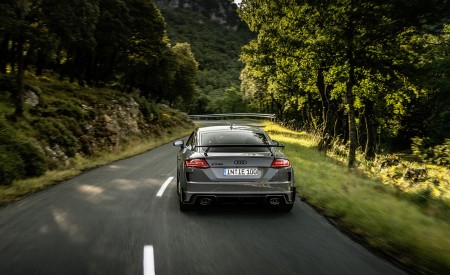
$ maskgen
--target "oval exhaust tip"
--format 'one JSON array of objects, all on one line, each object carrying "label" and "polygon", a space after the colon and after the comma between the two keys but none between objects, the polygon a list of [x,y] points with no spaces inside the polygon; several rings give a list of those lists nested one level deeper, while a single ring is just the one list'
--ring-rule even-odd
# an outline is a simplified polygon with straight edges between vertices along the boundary
[{"label": "oval exhaust tip", "polygon": [[200,205],[205,206],[207,206],[211,204],[212,200],[209,198],[202,198],[200,201]]},{"label": "oval exhaust tip", "polygon": [[280,203],[280,199],[277,197],[272,197],[274,198],[270,198],[269,203],[272,205],[279,205]]}]

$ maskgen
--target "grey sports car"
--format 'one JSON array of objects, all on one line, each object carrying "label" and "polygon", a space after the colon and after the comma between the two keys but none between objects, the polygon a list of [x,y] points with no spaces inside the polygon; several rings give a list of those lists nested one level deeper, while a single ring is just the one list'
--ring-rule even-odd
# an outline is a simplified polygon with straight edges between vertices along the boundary
[{"label": "grey sports car", "polygon": [[183,140],[177,140],[173,144],[180,147],[177,157],[177,191],[179,198],[180,211],[185,211],[199,205],[204,206],[215,204],[234,203],[266,204],[280,211],[291,211],[295,200],[296,194],[294,183],[294,172],[289,161],[279,149],[284,146],[275,141],[271,140],[267,133],[257,127],[230,125],[232,126],[216,126],[197,128],[190,136],[185,144]]}]

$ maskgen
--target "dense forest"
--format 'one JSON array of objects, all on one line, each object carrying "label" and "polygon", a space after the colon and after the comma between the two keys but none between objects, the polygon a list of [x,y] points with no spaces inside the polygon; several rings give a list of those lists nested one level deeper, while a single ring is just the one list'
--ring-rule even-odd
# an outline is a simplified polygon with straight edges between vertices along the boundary
[{"label": "dense forest", "polygon": [[48,170],[71,169],[84,159],[90,159],[122,150],[137,143],[144,143],[150,138],[162,139],[173,132],[182,132],[194,127],[187,116],[166,106],[187,106],[194,96],[198,66],[189,44],[183,42],[171,44],[166,34],[166,23],[159,10],[151,0],[17,0],[0,1],[0,185],[9,186],[16,180],[42,175]]},{"label": "dense forest", "polygon": [[246,111],[247,107],[244,101],[244,95],[240,88],[239,76],[244,64],[238,60],[242,47],[249,42],[254,35],[250,31],[246,23],[239,18],[237,11],[237,5],[228,0],[199,0],[181,1],[157,0],[156,3],[167,23],[167,34],[172,42],[188,42],[191,46],[194,55],[199,64],[196,86],[196,95],[189,106],[180,106],[178,107],[192,114],[218,113],[241,112]]},{"label": "dense forest", "polygon": [[22,116],[24,109],[25,73],[36,75],[50,74],[60,79],[88,87],[109,87],[145,98],[152,102],[161,102],[192,114],[252,111],[276,113],[279,120],[292,127],[316,133],[321,137],[319,147],[324,150],[337,143],[347,144],[349,166],[353,166],[358,149],[370,161],[378,152],[411,150],[423,160],[445,165],[450,164],[450,83],[448,75],[450,62],[450,10],[448,1],[402,0],[280,1],[243,0],[239,6],[227,0],[166,1],[136,0],[26,0],[16,1],[8,0],[0,2],[0,86],[9,91],[16,107],[11,119]]},{"label": "dense forest", "polygon": [[376,154],[384,151],[409,149],[412,141],[413,151],[423,159],[446,165],[450,164],[450,81],[449,77],[450,59],[450,1],[407,0],[372,0],[312,1],[274,0],[268,1],[244,0],[240,6],[240,15],[258,36],[243,48],[241,59],[246,63],[240,78],[247,100],[255,111],[276,112],[279,118],[293,127],[317,133],[321,137],[320,148],[326,150],[337,141],[348,145],[348,165],[354,166],[356,153],[359,148],[367,159],[373,159]]},{"label": "dense forest", "polygon": [[0,2],[0,71],[2,79],[13,78],[15,82],[14,94],[16,110],[15,115],[20,116],[23,111],[24,74],[27,70],[39,76],[46,71],[54,72],[62,79],[68,79],[81,85],[101,87],[110,84],[125,92],[136,92],[150,100],[157,102],[164,101],[171,105],[182,102],[189,102],[193,95],[198,64],[193,55],[189,44],[185,43],[170,44],[166,34],[166,25],[163,17],[152,1],[144,0],[79,0],[75,1],[63,0],[32,0],[14,1]]}]

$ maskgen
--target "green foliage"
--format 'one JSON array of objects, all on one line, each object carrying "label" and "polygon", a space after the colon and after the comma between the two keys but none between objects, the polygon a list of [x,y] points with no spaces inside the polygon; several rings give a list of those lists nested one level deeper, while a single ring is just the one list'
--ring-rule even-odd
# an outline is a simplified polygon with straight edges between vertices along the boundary
[{"label": "green foliage", "polygon": [[15,150],[24,162],[24,177],[32,177],[39,176],[45,173],[47,167],[44,154],[35,146],[28,142],[24,141],[19,141],[15,146]]},{"label": "green foliage", "polygon": [[4,145],[0,145],[0,185],[7,185],[11,184],[13,180],[23,178],[24,174],[24,170],[25,170],[23,161],[20,157],[16,152],[12,151],[8,147]]},{"label": "green foliage", "polygon": [[[193,129],[193,125],[185,114],[177,112],[168,107],[149,100],[141,96],[136,92],[132,95],[107,88],[96,88],[84,87],[65,81],[60,81],[50,74],[37,77],[27,74],[26,83],[27,89],[31,90],[38,96],[37,105],[28,105],[22,118],[11,119],[10,115],[13,111],[10,105],[13,99],[10,93],[4,92],[9,90],[8,81],[9,75],[0,78],[6,84],[0,86],[0,185],[12,185],[6,188],[15,188],[18,180],[41,175],[48,170],[50,174],[69,168],[76,168],[80,158],[88,158],[99,157],[106,152],[120,154],[126,144],[141,143],[150,137],[160,140],[165,137],[168,131],[175,132],[179,130]],[[19,191],[24,192],[28,187]]]},{"label": "green foliage", "polygon": [[58,145],[69,157],[73,157],[77,151],[79,146],[77,139],[69,129],[57,118],[43,118],[38,120],[34,123],[34,127],[38,133],[40,138],[45,141],[49,144],[53,146]]},{"label": "green foliage", "polygon": [[137,96],[134,97],[134,98],[139,105],[140,107],[140,109],[143,115],[150,120],[154,120],[153,119],[155,116],[156,108],[155,103],[148,100],[143,97]]},{"label": "green foliage", "polygon": [[436,164],[441,165],[449,166],[450,164],[450,139],[446,139],[444,144],[440,145],[438,145],[433,148],[434,158],[433,160]]},{"label": "green foliage", "polygon": [[449,72],[450,60],[449,56],[450,48],[450,25],[445,25],[443,34],[430,34],[421,36],[416,39],[416,44],[424,45],[426,52],[421,56],[420,67],[420,72],[416,81],[422,83],[426,88],[426,96],[419,101],[412,101],[411,106],[412,112],[408,121],[407,130],[414,136],[429,137],[433,145],[442,144],[446,138],[449,138],[450,128],[450,100],[448,93],[450,89],[450,81]]},{"label": "green foliage", "polygon": [[[25,69],[33,68],[36,75],[42,75],[46,69],[54,70],[63,81],[67,76],[71,83],[77,81],[79,85],[104,86],[112,83],[124,90],[130,92],[138,90],[147,98],[156,101],[169,99],[175,101],[180,98],[187,102],[191,100],[196,72],[196,61],[190,52],[171,47],[166,36],[166,23],[160,12],[152,1],[144,0],[81,0],[71,1],[65,0],[3,2],[0,7],[1,26],[0,33],[0,72],[4,74],[19,74],[18,80],[23,79]],[[23,110],[22,94],[25,90],[21,88],[9,90],[15,93],[17,110]],[[64,112],[59,115],[70,116],[74,113],[82,113],[68,105],[57,109]],[[69,91],[72,87],[66,83],[60,82],[53,85],[60,85],[59,90]],[[26,68],[21,65],[30,66]],[[187,43],[184,48],[188,48]]]},{"label": "green foliage", "polygon": [[387,144],[394,144],[394,149],[403,149],[411,137],[420,135],[442,140],[448,136],[448,83],[448,35],[440,31],[445,28],[446,19],[450,14],[449,3],[436,1],[432,6],[423,0],[404,5],[403,1],[340,1],[336,2],[310,1],[263,1],[245,0],[240,7],[240,15],[259,36],[243,48],[241,58],[246,63],[241,78],[247,101],[259,102],[251,107],[264,112],[275,112],[285,121],[295,119],[306,129],[322,133],[321,149],[326,150],[334,138],[343,138],[348,147],[349,165],[354,162],[357,147],[361,147],[369,159],[374,157],[377,150]]},{"label": "green foliage", "polygon": [[413,154],[419,157],[422,161],[426,161],[433,157],[433,151],[431,147],[431,143],[429,138],[424,138],[414,137],[416,138],[412,138],[412,142],[411,147]]},{"label": "green foliage", "polygon": [[243,98],[243,93],[235,87],[227,88],[222,94],[214,93],[211,94],[212,99],[210,99],[210,103],[208,109],[210,113],[239,113],[246,112],[246,105]]},{"label": "green foliage", "polygon": [[419,157],[422,161],[444,166],[450,166],[450,139],[445,139],[445,143],[438,145],[433,145],[430,138],[420,138],[416,137],[412,139],[412,143],[411,147],[413,154]]},{"label": "green foliage", "polygon": [[[240,86],[239,75],[243,65],[239,61],[239,55],[242,45],[249,41],[252,36],[247,27],[241,23],[237,17],[236,7],[231,5],[228,1],[214,1],[215,5],[209,7],[205,1],[195,2],[191,2],[192,8],[174,8],[162,3],[168,1],[160,1],[159,6],[167,22],[167,33],[172,42],[176,43],[187,42],[191,45],[193,55],[197,61],[199,69],[196,82],[197,90],[192,103],[188,105],[183,102],[184,106],[176,106],[193,114],[218,111],[223,100],[222,95],[229,89],[233,89]],[[226,11],[226,18],[230,20],[224,25],[218,23],[211,20],[211,14],[217,14],[222,12],[215,9],[220,5],[230,8]],[[216,100],[218,95],[222,96],[220,100]],[[198,10],[194,5],[199,5]],[[228,102],[227,105],[233,104]]]},{"label": "green foliage", "polygon": [[152,1],[141,0],[125,1],[129,10],[130,20],[128,27],[130,34],[130,39],[123,49],[126,56],[126,62],[120,67],[123,75],[122,81],[129,89],[136,88],[140,89],[146,97],[156,99],[164,95],[165,89],[170,71],[170,64],[167,68],[167,56],[166,52],[170,51],[165,34],[165,21],[161,14]]},{"label": "green foliage", "polygon": [[47,0],[42,3],[42,11],[45,16],[46,21],[50,30],[60,37],[63,44],[69,48],[76,45],[81,48],[93,49],[95,46],[95,39],[94,37],[96,25],[98,21],[99,11],[98,1],[76,0],[77,5],[73,5],[73,2],[68,0],[57,1],[53,0]]},{"label": "green foliage", "polygon": [[412,193],[411,196],[412,200],[419,205],[427,205],[433,198],[432,193],[432,189],[428,187],[429,188],[425,188],[417,190],[417,191]]},{"label": "green foliage", "polygon": [[211,112],[210,107],[210,103],[211,101],[209,97],[205,95],[198,92],[197,92],[193,94],[195,98],[188,108],[189,112],[193,114],[206,114]]},{"label": "green foliage", "polygon": [[195,58],[192,52],[190,44],[186,43],[178,43],[171,48],[174,53],[177,61],[177,65],[175,73],[175,77],[173,87],[174,90],[177,91],[181,98],[186,102],[190,102],[193,96],[194,92],[194,87],[196,79],[198,67],[198,63]]},{"label": "green foliage", "polygon": [[[202,12],[183,11],[163,5],[171,28],[168,32],[173,41],[174,47],[170,44],[166,32],[166,23],[161,13],[152,1],[144,0],[71,0],[27,1],[0,3],[0,22],[2,27],[0,31],[0,72],[4,74],[19,74],[18,80],[23,79],[24,71],[32,68],[36,75],[41,75],[47,70],[53,70],[61,80],[68,78],[71,83],[76,82],[82,86],[104,86],[112,84],[116,87],[128,92],[140,91],[140,95],[157,102],[162,102],[186,110],[193,99],[196,84],[201,83],[199,91],[203,92],[216,91],[221,92],[230,87],[239,85],[238,78],[241,65],[238,61],[239,50],[248,32],[240,22],[236,12],[236,5],[224,0],[220,3],[204,2],[198,4]],[[226,7],[226,14],[233,26],[223,26],[217,22],[211,23],[210,17],[213,10],[218,14],[223,12],[221,7]],[[13,102],[17,110],[16,115],[23,113],[23,104],[21,100],[24,90],[20,87],[11,90],[17,100]],[[198,64],[195,58],[201,58],[200,67],[203,74],[201,81],[196,82]],[[70,86],[58,83],[61,90],[69,90]],[[209,87],[212,78],[213,86]]]},{"label": "green foliage", "polygon": [[[319,209],[327,216],[333,218],[335,222],[357,234],[367,241],[369,245],[391,255],[407,265],[413,266],[424,273],[437,274],[447,274],[450,269],[450,208],[442,205],[436,198],[437,184],[450,193],[450,181],[448,169],[443,169],[442,174],[447,177],[446,183],[434,184],[425,184],[424,188],[414,189],[414,185],[406,184],[410,190],[395,189],[389,184],[380,180],[380,172],[377,167],[373,178],[365,174],[351,172],[342,165],[316,150],[317,144],[309,134],[287,130],[275,125],[270,125],[265,127],[272,138],[286,145],[286,154],[295,170],[296,174],[296,184],[300,191],[302,198]],[[412,189],[414,194],[404,195]]]},{"label": "green foliage", "polygon": [[11,92],[16,91],[17,87],[16,86],[15,81],[12,75],[6,75],[0,74],[0,93],[3,92],[7,91]]},{"label": "green foliage", "polygon": [[192,122],[189,120],[186,114],[175,111],[167,106],[163,104],[159,104],[161,105],[157,105],[156,110],[155,108],[157,118],[155,122],[160,126],[163,128],[167,128],[167,129],[171,128],[178,127],[188,128],[193,126]]},{"label": "green foliage", "polygon": [[85,119],[86,113],[83,109],[79,107],[79,102],[75,101],[71,101],[61,100],[58,99],[51,102],[48,102],[44,107],[42,103],[38,108],[31,111],[31,112],[36,113],[40,113],[41,116],[46,117],[56,117],[54,116],[63,117],[69,117],[81,121]]},{"label": "green foliage", "polygon": [[14,131],[2,123],[0,125],[0,185],[6,185],[11,184],[13,180],[26,178],[27,177],[39,176],[45,173],[47,167],[45,158],[42,152],[36,147],[24,139],[17,137]]}]

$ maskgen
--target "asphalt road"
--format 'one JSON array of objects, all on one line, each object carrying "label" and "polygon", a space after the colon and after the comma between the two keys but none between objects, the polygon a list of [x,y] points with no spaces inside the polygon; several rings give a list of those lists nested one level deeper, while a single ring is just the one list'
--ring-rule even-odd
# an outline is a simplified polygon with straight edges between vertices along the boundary
[{"label": "asphalt road", "polygon": [[[171,177],[176,177],[176,147],[168,144],[144,154],[89,171],[77,177],[27,197],[21,201],[0,209],[0,275],[23,274],[145,274],[202,274],[404,274],[401,270],[348,238],[306,204],[298,199],[291,213],[280,213],[256,207],[235,206],[182,213],[178,210],[175,179],[169,181]],[[167,182],[167,189],[161,188]]]}]

